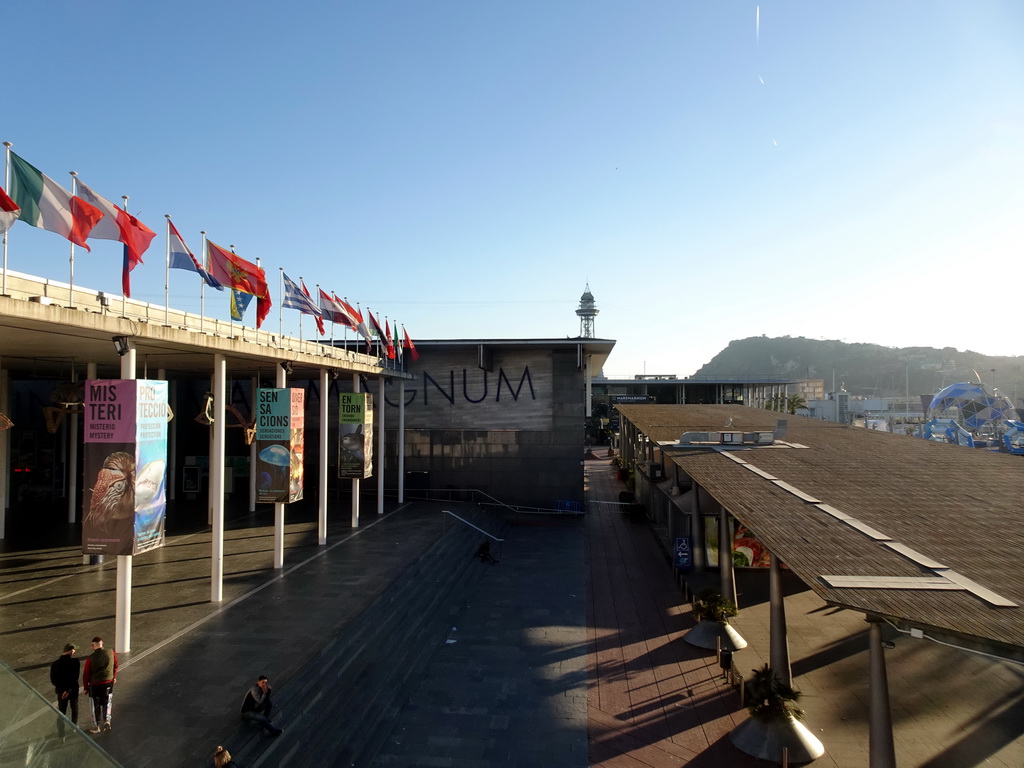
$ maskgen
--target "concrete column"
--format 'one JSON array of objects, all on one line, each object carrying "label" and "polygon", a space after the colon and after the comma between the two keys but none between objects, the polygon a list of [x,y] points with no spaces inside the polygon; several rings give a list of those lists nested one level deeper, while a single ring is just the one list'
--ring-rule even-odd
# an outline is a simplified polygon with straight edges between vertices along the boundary
[{"label": "concrete column", "polygon": [[375,427],[377,431],[377,454],[375,458],[377,479],[377,515],[384,515],[385,445],[385,412],[386,408],[384,392],[385,386],[385,377],[381,376],[378,380],[378,388]]},{"label": "concrete column", "polygon": [[[77,467],[78,463],[79,423],[79,414],[71,413],[67,416],[68,434],[67,465],[66,469],[67,479],[67,501],[68,523],[74,524],[77,518],[78,498],[78,476]],[[76,381],[73,374],[72,382]]]},{"label": "concrete column", "polygon": [[882,644],[881,620],[870,616],[866,618],[869,624],[869,702],[869,768],[896,768],[896,763],[884,652]]},{"label": "concrete column", "polygon": [[585,417],[590,418],[592,415],[592,356],[588,354],[585,358]]},{"label": "concrete column", "polygon": [[[5,539],[6,513],[9,503],[9,484],[11,472],[10,463],[9,438],[10,430],[2,430],[0,434],[0,540]],[[0,412],[8,415],[9,407],[9,399],[8,395],[9,383],[9,374],[7,370],[0,367]]]},{"label": "concrete column", "polygon": [[177,480],[177,428],[179,421],[177,410],[177,400],[175,383],[168,383],[168,401],[173,417],[168,426],[168,454],[167,495],[168,501],[176,500]]},{"label": "concrete column", "polygon": [[[278,569],[283,568],[284,560],[284,532],[285,502],[274,502],[274,561],[273,568]],[[287,373],[279,364],[276,369],[276,388],[287,388]]]},{"label": "concrete column", "polygon": [[398,502],[404,504],[405,488],[405,383],[403,380],[399,382],[399,412],[398,435]]},{"label": "concrete column", "polygon": [[318,544],[323,547],[327,542],[328,473],[328,425],[329,403],[329,378],[327,369],[323,367],[320,371],[320,410],[319,427],[320,431],[319,448],[319,482],[318,513]]},{"label": "concrete column", "polygon": [[[250,445],[249,497],[249,512],[252,513],[256,511],[257,496],[257,479],[255,470],[257,466],[257,442],[255,436]],[[257,403],[258,377],[251,377],[251,388],[250,413],[255,422],[257,411]]]},{"label": "concrete column", "polygon": [[693,570],[697,573],[704,572],[707,566],[705,544],[704,518],[701,507],[700,498],[700,488],[694,480],[692,487],[694,495],[693,508],[693,513],[690,519],[691,548],[693,560]]},{"label": "concrete column", "polygon": [[224,539],[224,483],[225,441],[226,357],[222,354],[215,354],[213,375],[214,421],[212,428],[212,449],[209,462],[209,508],[212,519],[212,551],[211,602],[223,602]]},{"label": "concrete column", "polygon": [[[115,649],[125,654],[131,650],[131,596],[133,555],[117,555],[115,626]],[[121,378],[131,380],[136,378],[136,350],[132,347],[121,358]]]},{"label": "concrete column", "polygon": [[[351,511],[351,526],[353,529],[358,528],[359,522],[359,500],[361,480],[358,478],[351,478],[351,485],[352,500]],[[354,394],[360,392],[360,378],[358,373],[353,373],[352,378],[352,390]]]},{"label": "concrete column", "polygon": [[770,588],[770,665],[780,680],[788,686],[792,686],[792,677],[788,639],[785,607],[781,581],[781,564],[776,554],[771,551],[769,576]]}]

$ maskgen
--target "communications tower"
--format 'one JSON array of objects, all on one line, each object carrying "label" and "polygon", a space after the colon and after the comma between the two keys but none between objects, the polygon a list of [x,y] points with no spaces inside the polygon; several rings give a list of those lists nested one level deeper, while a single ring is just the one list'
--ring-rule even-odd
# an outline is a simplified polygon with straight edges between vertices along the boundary
[{"label": "communications tower", "polygon": [[595,338],[594,319],[599,313],[594,298],[589,289],[589,283],[587,283],[586,289],[580,300],[580,304],[576,312],[580,319],[580,338]]}]

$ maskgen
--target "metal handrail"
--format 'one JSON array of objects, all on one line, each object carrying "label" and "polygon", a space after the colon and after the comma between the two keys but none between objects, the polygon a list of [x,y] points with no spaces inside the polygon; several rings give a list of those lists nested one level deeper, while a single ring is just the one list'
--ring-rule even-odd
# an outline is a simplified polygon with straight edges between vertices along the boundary
[{"label": "metal handrail", "polygon": [[536,507],[520,505],[512,505],[495,498],[482,490],[470,488],[444,488],[446,489],[414,490],[406,490],[404,498],[411,499],[453,501],[452,494],[474,494],[473,499],[477,498],[477,494],[484,497],[485,501],[473,501],[483,506],[495,506],[503,508],[510,512],[517,514],[535,513],[540,514],[583,514],[583,509],[570,512],[555,508]]},{"label": "metal handrail", "polygon": [[504,540],[484,530],[478,526],[450,511],[446,510],[442,510],[442,515],[448,515],[478,531],[488,537],[498,542],[503,542]]}]

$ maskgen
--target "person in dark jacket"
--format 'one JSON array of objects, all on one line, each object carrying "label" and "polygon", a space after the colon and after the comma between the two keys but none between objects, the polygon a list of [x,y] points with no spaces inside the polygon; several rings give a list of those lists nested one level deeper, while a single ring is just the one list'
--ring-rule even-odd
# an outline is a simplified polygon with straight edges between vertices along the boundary
[{"label": "person in dark jacket", "polygon": [[[70,720],[77,725],[78,717],[79,679],[81,665],[80,660],[74,657],[77,647],[70,643],[65,645],[62,653],[50,668],[50,680],[55,689],[58,707],[61,714],[67,715],[70,706]],[[58,723],[58,732],[62,740],[65,735],[65,727],[63,718],[59,718]]]},{"label": "person in dark jacket", "polygon": [[258,723],[274,736],[280,735],[284,730],[273,724],[270,717],[272,709],[271,692],[272,691],[268,678],[264,675],[260,675],[256,683],[247,692],[243,700],[241,711],[242,718]]},{"label": "person in dark jacket", "polygon": [[103,648],[103,639],[98,636],[92,639],[91,644],[93,652],[85,661],[83,672],[83,689],[92,699],[94,724],[88,731],[95,734],[101,731],[110,732],[111,724],[112,693],[118,669],[118,661],[115,651]]}]

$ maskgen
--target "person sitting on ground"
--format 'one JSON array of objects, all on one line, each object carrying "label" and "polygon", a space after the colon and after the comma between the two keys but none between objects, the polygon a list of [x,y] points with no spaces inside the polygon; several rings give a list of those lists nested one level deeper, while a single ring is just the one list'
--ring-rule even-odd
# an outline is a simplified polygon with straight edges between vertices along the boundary
[{"label": "person sitting on ground", "polygon": [[490,541],[484,541],[477,550],[476,556],[480,558],[482,562],[488,562],[494,564],[498,562],[490,553]]},{"label": "person sitting on ground", "polygon": [[258,723],[273,736],[279,736],[284,730],[275,726],[270,717],[272,709],[271,692],[272,690],[266,675],[260,675],[256,683],[247,692],[243,700],[241,711],[242,718]]},{"label": "person sitting on ground", "polygon": [[237,764],[232,760],[230,752],[224,746],[218,746],[214,754],[214,764],[215,768],[238,768]]}]

